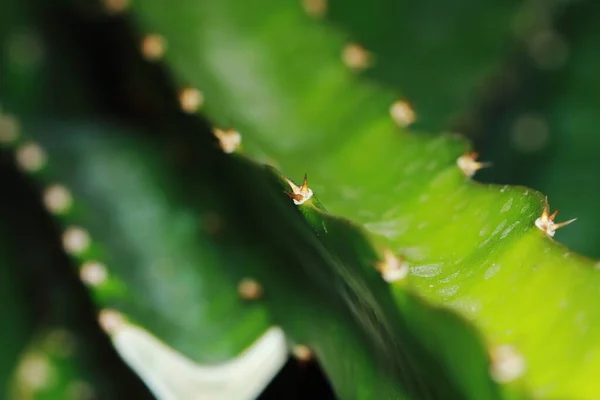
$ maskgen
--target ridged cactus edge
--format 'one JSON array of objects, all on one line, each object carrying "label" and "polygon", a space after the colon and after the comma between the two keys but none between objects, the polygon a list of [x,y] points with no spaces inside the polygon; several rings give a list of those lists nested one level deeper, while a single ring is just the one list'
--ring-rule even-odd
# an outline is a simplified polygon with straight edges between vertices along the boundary
[{"label": "ridged cactus edge", "polygon": [[[271,163],[297,179],[308,173],[311,190],[332,213],[363,224],[379,244],[386,247],[410,269],[407,286],[435,304],[447,306],[474,322],[487,338],[492,358],[508,357],[522,374],[496,376],[500,382],[518,380],[528,391],[558,396],[591,396],[597,388],[591,384],[595,362],[594,317],[583,318],[593,312],[598,276],[594,262],[569,252],[551,240],[556,229],[572,221],[556,222],[543,195],[525,188],[479,185],[469,179],[484,164],[478,163],[464,141],[450,136],[427,137],[423,134],[406,132],[404,126],[414,117],[402,97],[369,83],[357,82],[356,67],[363,63],[349,63],[342,36],[311,18],[300,2],[285,6],[266,1],[255,9],[269,9],[270,13],[255,12],[235,2],[205,6],[202,16],[163,9],[159,3],[150,0],[133,2],[132,10],[146,32],[161,35],[165,44],[164,60],[183,87],[192,87],[202,93],[204,113],[218,124],[243,132],[243,153]],[[564,336],[552,334],[543,345],[554,348],[552,354],[538,350],[540,343],[534,332],[554,332],[560,326]],[[263,72],[277,84],[238,85],[235,77],[244,76],[251,82],[259,82]],[[208,38],[222,33],[229,41],[212,52]],[[564,371],[578,369],[575,380],[566,383]],[[193,42],[199,40],[206,46],[202,52],[193,52]],[[567,320],[586,325],[584,329],[568,329]],[[289,93],[281,98],[268,96],[277,91]],[[238,29],[245,29],[244,37],[232,36]],[[276,110],[272,116],[260,114],[260,110]],[[585,354],[589,369],[579,362]],[[582,351],[576,356],[573,344]],[[377,153],[377,162],[368,155]],[[563,371],[566,362],[572,366]]]},{"label": "ridged cactus edge", "polygon": [[[187,163],[188,169],[169,166],[160,140],[150,145],[134,134],[108,135],[113,127],[97,128],[94,120],[78,124],[23,120],[19,138],[11,142],[16,163],[41,186],[40,196],[63,230],[63,247],[71,255],[100,310],[100,323],[109,334],[118,333],[126,320],[148,331],[195,363],[210,365],[238,357],[274,325],[281,325],[293,349],[311,350],[321,362],[340,398],[441,398],[451,392],[453,398],[594,398],[599,392],[593,378],[600,367],[597,315],[598,275],[594,262],[572,253],[552,240],[555,230],[571,221],[556,222],[543,195],[528,189],[477,184],[470,179],[481,166],[465,141],[452,135],[432,136],[406,130],[415,115],[402,97],[357,78],[357,71],[369,64],[361,61],[360,48],[349,57],[341,35],[312,18],[301,5],[263,0],[251,6],[239,1],[202,2],[194,13],[153,0],[135,0],[128,11],[140,30],[140,53],[151,63],[162,61],[180,85],[180,109],[189,114],[200,111],[216,124],[212,137],[181,140],[184,146],[196,143],[197,157]],[[156,394],[175,393],[182,388],[159,386],[163,377],[139,372]],[[220,304],[219,312],[203,313],[200,306],[213,302]],[[249,158],[276,166],[265,168],[251,162]],[[280,366],[284,356],[275,352],[276,364]],[[173,307],[190,315],[172,314]],[[202,231],[193,221],[203,220]]]}]

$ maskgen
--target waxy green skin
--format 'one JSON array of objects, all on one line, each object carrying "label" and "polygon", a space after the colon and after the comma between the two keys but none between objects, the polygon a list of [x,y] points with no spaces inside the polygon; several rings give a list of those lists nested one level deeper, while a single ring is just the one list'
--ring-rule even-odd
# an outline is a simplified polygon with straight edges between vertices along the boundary
[{"label": "waxy green skin", "polygon": [[[397,95],[356,79],[338,59],[344,43],[341,35],[307,18],[299,4],[265,0],[250,4],[237,0],[168,4],[154,0],[136,0],[131,7],[141,33],[161,33],[169,44],[164,63],[181,87],[197,86],[206,96],[205,114],[219,127],[232,125],[243,134],[246,154],[259,162],[272,160],[283,174],[296,179],[307,173],[315,198],[297,208],[286,195],[285,180],[238,155],[222,155],[208,127],[193,128],[172,122],[162,127],[187,154],[183,166],[170,165],[163,139],[148,143],[127,128],[104,125],[93,120],[59,122],[29,118],[38,109],[21,100],[13,104],[23,125],[23,140],[36,139],[48,154],[48,165],[33,177],[41,192],[48,184],[63,183],[73,192],[74,208],[57,219],[61,230],[77,224],[90,232],[92,247],[73,260],[75,267],[90,259],[105,263],[109,276],[105,286],[90,289],[98,308],[114,308],[196,362],[215,362],[236,356],[272,324],[280,324],[291,340],[312,347],[340,398],[513,398],[523,393],[556,398],[594,398],[600,389],[594,378],[598,370],[598,275],[592,263],[555,244],[533,225],[543,206],[543,196],[527,189],[476,185],[454,163],[469,148],[463,140],[449,136],[413,135],[395,126],[387,111]],[[488,349],[510,343],[521,352],[528,368],[520,379],[499,388],[490,380]],[[389,248],[411,266],[411,273],[404,281],[385,284],[375,267],[383,248]],[[263,284],[265,296],[255,303],[244,302],[238,297],[236,283],[248,274]],[[221,229],[213,230],[215,220],[221,220]],[[32,87],[20,94],[35,94]]]},{"label": "waxy green skin", "polygon": [[[162,220],[161,230],[140,229],[170,209],[168,200],[157,207],[156,200],[182,192],[175,188],[161,194],[142,189],[156,187],[163,191],[183,176],[175,175],[161,182],[161,176],[175,171],[166,164],[156,167],[163,159],[155,147],[126,132],[100,129],[96,123],[61,123],[45,120],[41,123],[24,124],[21,139],[14,144],[16,152],[22,145],[36,141],[47,154],[47,165],[32,175],[42,190],[50,184],[60,183],[71,190],[73,205],[56,217],[64,230],[73,226],[84,227],[92,239],[89,249],[73,258],[75,266],[94,260],[105,264],[108,275],[106,282],[89,288],[98,308],[117,310],[183,354],[200,363],[208,364],[229,359],[248,347],[263,330],[255,324],[272,316],[271,323],[281,324],[293,342],[308,345],[322,360],[338,393],[344,397],[369,398],[374,388],[385,398],[432,396],[437,398],[451,392],[455,398],[496,398],[496,389],[485,372],[488,361],[475,335],[463,322],[444,312],[434,310],[403,291],[400,295],[406,304],[398,307],[373,265],[380,260],[361,230],[344,220],[318,212],[309,228],[282,189],[282,181],[272,171],[251,164],[242,158],[222,154],[215,143],[196,146],[203,152],[202,160],[224,172],[217,177],[201,172],[184,178],[205,176],[206,180],[194,179],[199,197],[190,210],[210,210],[212,218],[218,217],[220,228],[206,230],[206,237],[194,234],[194,249],[207,243],[203,257],[188,257],[201,263],[187,268],[184,262],[171,263],[172,277],[184,275],[199,298],[193,301],[200,304],[205,300],[215,312],[195,311],[187,318],[170,310],[188,307],[191,301],[178,292],[169,291],[168,281],[144,259],[150,248],[128,257],[150,233],[166,234],[176,232],[168,223],[181,223],[181,219]],[[451,319],[436,330],[465,339],[482,374],[469,376],[479,385],[465,388],[448,379],[449,365],[437,366],[436,343],[421,334],[426,324],[416,324],[411,315],[433,315],[428,324],[440,316]],[[253,303],[242,300],[237,293],[236,283],[246,275],[257,279],[264,287],[265,297]],[[227,253],[227,258],[245,252],[234,264],[217,261],[207,262],[209,251]],[[177,248],[165,238],[153,244],[157,249]],[[221,274],[208,280],[193,281],[188,274],[208,277],[211,270]],[[230,183],[225,194],[210,186],[224,180]],[[221,285],[214,293],[202,289],[203,282]],[[238,193],[250,193],[250,188],[258,192],[240,204]],[[435,387],[425,385],[425,372],[439,384]],[[221,201],[208,202],[206,193],[214,193]],[[137,213],[143,214],[145,222],[131,222]],[[193,171],[215,171],[204,166]],[[349,358],[338,357],[342,348]],[[177,234],[178,244],[187,235]],[[159,301],[168,298],[168,309]],[[271,221],[261,230],[261,221]],[[127,216],[118,212],[126,207]],[[232,270],[222,265],[236,265]],[[349,243],[355,251],[347,251]],[[375,309],[378,317],[370,317]],[[309,201],[312,209],[316,200]]]},{"label": "waxy green skin", "polygon": [[249,6],[238,1],[202,2],[195,12],[184,12],[185,7],[167,7],[155,0],[134,0],[133,9],[142,32],[163,34],[170,47],[163,60],[181,86],[195,86],[203,92],[206,98],[205,113],[218,125],[232,125],[243,134],[245,152],[256,160],[272,159],[283,173],[292,178],[308,173],[311,188],[331,213],[363,225],[412,265],[408,286],[427,301],[456,310],[480,330],[489,346],[513,344],[526,361],[525,375],[511,384],[532,394],[549,397],[594,398],[600,391],[594,377],[600,367],[598,309],[600,276],[591,261],[567,251],[533,225],[544,205],[543,195],[525,188],[476,185],[464,176],[455,160],[469,149],[465,142],[450,136],[414,135],[396,127],[387,112],[396,95],[370,84],[360,82],[344,67],[339,56],[344,43],[340,35],[305,16],[300,4],[264,0]]},{"label": "waxy green skin", "polygon": [[24,126],[22,141],[16,147],[33,140],[43,148],[48,157],[48,166],[35,174],[41,191],[53,184],[61,184],[71,192],[74,204],[62,215],[57,216],[64,232],[70,227],[80,227],[87,231],[91,239],[90,245],[83,253],[72,256],[79,269],[87,262],[100,262],[107,268],[107,280],[91,290],[98,307],[118,310],[193,360],[203,363],[225,361],[244,350],[270,326],[267,312],[244,301],[237,294],[237,281],[223,265],[259,262],[256,256],[245,253],[247,248],[232,241],[232,233],[222,221],[217,199],[197,183],[197,189],[182,195],[178,187],[187,187],[184,176],[176,177],[156,145],[149,145],[133,134],[120,134],[115,127],[101,129],[92,124],[61,124],[50,120]]}]

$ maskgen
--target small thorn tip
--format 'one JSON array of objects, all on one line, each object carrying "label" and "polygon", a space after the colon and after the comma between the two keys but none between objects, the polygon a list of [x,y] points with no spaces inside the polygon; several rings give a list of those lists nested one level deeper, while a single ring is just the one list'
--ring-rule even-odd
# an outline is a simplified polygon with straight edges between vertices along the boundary
[{"label": "small thorn tip", "polygon": [[555,223],[554,221],[558,213],[558,209],[551,214],[549,214],[549,204],[546,196],[544,207],[541,216],[536,219],[535,224],[536,227],[546,233],[549,237],[553,237],[556,231],[561,228],[570,224],[577,220],[577,217],[570,220],[559,223]]},{"label": "small thorn tip", "polygon": [[262,295],[263,291],[262,287],[256,280],[249,278],[244,278],[239,282],[238,287],[238,293],[242,299],[247,300],[255,300],[259,299]]},{"label": "small thorn tip", "polygon": [[56,184],[48,187],[44,192],[43,199],[44,204],[49,211],[54,214],[62,214],[69,210],[72,204],[72,196],[68,189],[61,185]]},{"label": "small thorn tip", "polygon": [[508,383],[520,377],[525,373],[526,365],[524,358],[520,355],[514,347],[510,345],[501,345],[491,350],[490,355],[491,360],[490,373],[493,380],[499,383]]},{"label": "small thorn tip", "polygon": [[393,254],[395,253],[388,249],[383,252],[383,260],[377,264],[377,268],[380,272],[384,280],[389,283],[398,281],[404,279],[408,275],[409,271],[408,265]]},{"label": "small thorn tip", "polygon": [[390,114],[392,118],[396,123],[399,127],[405,127],[415,122],[416,118],[415,112],[407,101],[402,100],[398,100],[391,105],[390,110]]},{"label": "small thorn tip", "polygon": [[287,182],[292,190],[292,193],[289,193],[289,195],[293,200],[295,205],[300,205],[310,199],[313,195],[312,190],[308,186],[307,177],[305,174],[303,183],[300,187],[295,184],[289,179],[285,178]]},{"label": "small thorn tip", "polygon": [[19,135],[19,125],[17,120],[13,115],[0,114],[0,143],[10,144],[14,142],[18,139]]},{"label": "small thorn tip", "polygon": [[165,53],[167,45],[165,39],[161,35],[155,34],[149,34],[142,39],[141,50],[142,54],[146,60],[151,61],[156,61],[160,59]]},{"label": "small thorn tip", "polygon": [[466,176],[470,178],[479,170],[483,168],[490,167],[492,164],[489,162],[477,162],[478,153],[474,152],[472,153],[460,156],[457,160],[457,165],[461,170],[464,174]]},{"label": "small thorn tip", "polygon": [[309,194],[310,189],[308,186],[307,175],[305,174],[304,176],[303,183],[299,190],[300,194],[303,196],[308,196]]},{"label": "small thorn tip", "polygon": [[219,143],[222,150],[226,153],[232,153],[238,149],[241,144],[242,139],[240,133],[232,129],[223,130],[216,128],[213,131],[214,135],[219,139]]},{"label": "small thorn tip", "polygon": [[98,317],[98,321],[102,329],[107,333],[111,335],[116,333],[125,323],[125,319],[123,315],[117,311],[110,309],[104,309],[99,312]]},{"label": "small thorn tip", "polygon": [[88,285],[93,286],[98,286],[106,282],[108,276],[106,268],[102,263],[94,261],[89,261],[82,265],[80,271],[80,279]]},{"label": "small thorn tip", "polygon": [[288,178],[285,178],[288,184],[294,193],[299,192],[300,188],[293,182]]},{"label": "small thorn tip", "polygon": [[28,143],[23,145],[17,149],[16,155],[16,159],[19,166],[24,170],[28,172],[36,172],[42,169],[46,165],[47,157],[45,152],[38,144],[33,142]]},{"label": "small thorn tip", "polygon": [[79,255],[87,250],[90,244],[91,239],[88,232],[82,228],[76,227],[70,227],[64,232],[62,237],[63,247],[67,253],[74,255]]},{"label": "small thorn tip", "polygon": [[105,9],[109,14],[118,14],[123,12],[129,8],[130,4],[129,5],[129,0],[103,0],[102,2]]},{"label": "small thorn tip", "polygon": [[572,223],[576,221],[577,219],[578,218],[573,218],[573,219],[563,222],[554,224],[554,230],[559,229]]},{"label": "small thorn tip", "polygon": [[193,88],[184,88],[179,94],[179,100],[181,108],[183,111],[190,114],[196,112],[202,106],[204,101],[204,97],[202,93],[198,90]]},{"label": "small thorn tip", "polygon": [[308,362],[312,360],[313,356],[312,352],[308,346],[302,344],[298,344],[293,347],[292,351],[295,358],[300,362],[304,363]]},{"label": "small thorn tip", "polygon": [[355,43],[350,43],[345,46],[342,55],[342,60],[347,67],[354,71],[360,71],[366,69],[372,65],[372,57],[371,53],[366,50],[361,46]]},{"label": "small thorn tip", "polygon": [[302,0],[302,4],[305,11],[308,15],[314,18],[322,18],[325,16],[327,9],[327,0]]}]

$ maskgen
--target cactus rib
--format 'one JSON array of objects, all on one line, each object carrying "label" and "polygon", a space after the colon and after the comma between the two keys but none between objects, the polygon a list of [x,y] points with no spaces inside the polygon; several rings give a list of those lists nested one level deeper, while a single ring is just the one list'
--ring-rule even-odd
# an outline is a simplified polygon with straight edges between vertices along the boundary
[{"label": "cactus rib", "polygon": [[[289,177],[310,173],[313,191],[330,212],[362,224],[372,233],[371,237],[393,249],[410,265],[409,288],[430,302],[450,308],[471,321],[484,335],[491,352],[509,344],[521,354],[528,367],[511,382],[512,387],[553,396],[590,398],[600,391],[593,378],[600,362],[594,349],[598,348],[595,301],[600,278],[591,261],[574,254],[549,239],[533,223],[542,215],[545,200],[539,193],[523,188],[475,184],[457,167],[457,160],[469,151],[466,143],[451,136],[414,135],[394,126],[386,112],[397,96],[370,84],[358,83],[339,57],[344,42],[337,33],[308,21],[300,5],[264,0],[249,6],[235,0],[214,3],[202,2],[201,15],[163,7],[157,0],[136,0],[132,6],[143,27],[160,32],[170,45],[164,59],[178,81],[196,85],[205,95],[204,113],[220,125],[230,123],[244,135],[245,151],[257,160],[273,159]],[[193,51],[198,41],[203,44],[203,52]],[[580,329],[561,321],[574,321]],[[364,155],[377,154],[377,161]]]}]

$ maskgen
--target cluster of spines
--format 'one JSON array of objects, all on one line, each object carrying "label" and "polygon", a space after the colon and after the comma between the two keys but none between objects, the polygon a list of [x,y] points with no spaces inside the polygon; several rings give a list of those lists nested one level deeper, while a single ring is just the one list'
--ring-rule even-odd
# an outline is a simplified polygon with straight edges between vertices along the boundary
[{"label": "cluster of spines", "polygon": [[[523,357],[514,346],[507,344],[502,344],[489,347],[490,369],[490,375],[495,382],[502,383],[511,382],[523,376],[526,369],[526,363]],[[389,283],[397,283],[404,280],[409,274],[409,264],[390,249],[384,249],[381,261],[375,266],[385,281]],[[373,55],[361,46],[355,43],[350,43],[342,50],[342,59],[345,65],[354,72],[359,72],[373,65]],[[398,126],[405,127],[413,123],[417,119],[414,110],[406,100],[398,100],[390,106],[390,115]],[[546,198],[542,214],[535,222],[535,226],[549,237],[553,237],[556,230],[575,221],[575,219],[560,223],[554,223],[557,211],[549,215],[549,206]],[[491,163],[477,161],[478,153],[473,152],[457,157],[456,165],[467,179],[473,178],[476,172],[483,168],[490,167]],[[320,19],[325,16],[327,9],[327,0],[302,0],[305,12],[311,17]],[[306,200],[298,196],[298,187],[288,180],[294,196],[292,196],[295,204],[301,205]],[[306,178],[302,187],[307,187]]]}]

